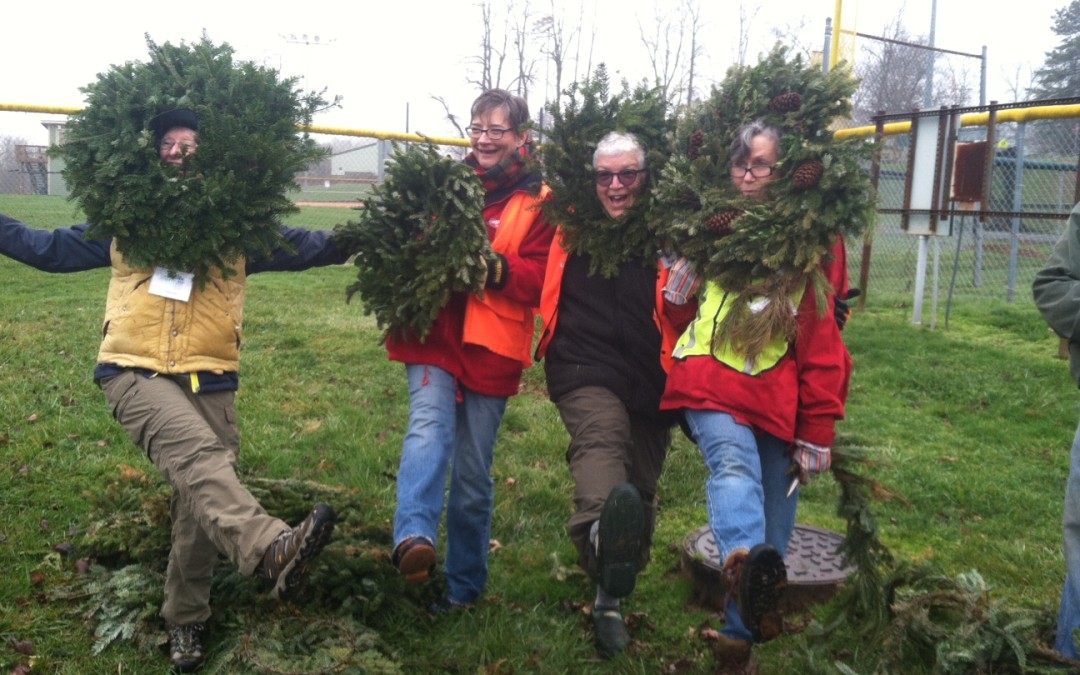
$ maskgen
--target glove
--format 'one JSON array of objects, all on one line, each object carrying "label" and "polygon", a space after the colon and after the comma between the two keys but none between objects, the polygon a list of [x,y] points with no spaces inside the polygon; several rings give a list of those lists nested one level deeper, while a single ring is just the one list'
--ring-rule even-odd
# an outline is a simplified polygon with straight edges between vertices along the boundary
[{"label": "glove", "polygon": [[796,439],[793,454],[793,460],[799,465],[799,482],[804,485],[819,474],[830,469],[831,463],[831,449],[809,443],[800,439]]},{"label": "glove", "polygon": [[851,288],[842,299],[839,295],[834,297],[834,307],[835,319],[840,330],[843,330],[851,314],[851,310],[850,305],[845,301],[853,299],[861,295],[861,290],[857,288]]},{"label": "glove", "polygon": [[696,292],[700,284],[700,280],[694,269],[693,263],[684,258],[680,257],[671,266],[668,278],[662,291],[665,300],[675,305],[684,305]]}]

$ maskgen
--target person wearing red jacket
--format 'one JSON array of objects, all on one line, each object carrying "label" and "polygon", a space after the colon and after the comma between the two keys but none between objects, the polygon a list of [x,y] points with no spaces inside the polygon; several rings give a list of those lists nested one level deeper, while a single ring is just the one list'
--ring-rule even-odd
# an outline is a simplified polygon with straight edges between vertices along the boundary
[{"label": "person wearing red jacket", "polygon": [[473,103],[468,131],[473,149],[464,160],[482,179],[486,194],[483,214],[494,254],[482,296],[457,292],[439,313],[426,339],[390,337],[387,341],[388,358],[405,364],[410,396],[409,422],[398,470],[393,562],[409,581],[418,582],[429,578],[436,561],[437,532],[446,500],[446,545],[444,570],[449,592],[429,608],[434,614],[473,604],[485,588],[495,487],[491,473],[495,441],[508,398],[518,392],[523,369],[532,364],[531,351],[535,328],[533,308],[539,306],[544,270],[555,229],[547,224],[540,207],[549,190],[529,165],[528,105],[523,98],[497,88],[482,93]]},{"label": "person wearing red jacket", "polygon": [[[775,638],[783,628],[778,603],[787,579],[783,556],[794,528],[799,485],[829,467],[835,422],[843,417],[852,362],[841,337],[838,311],[819,312],[812,281],[787,296],[796,326],[792,332],[774,332],[766,345],[752,354],[726,338],[721,325],[738,295],[705,279],[696,314],[676,344],[661,408],[682,411],[688,432],[699,447],[710,474],[706,484],[708,519],[723,561],[723,576],[730,590],[725,622],[716,651],[721,672],[744,672],[749,667],[752,644]],[[731,147],[731,178],[744,196],[765,200],[779,160],[780,131],[758,120],[742,127]],[[848,290],[844,244],[839,238],[821,269],[830,286],[826,293],[827,308],[833,310],[836,297],[846,297]],[[750,304],[753,314],[767,310],[765,298]]]}]

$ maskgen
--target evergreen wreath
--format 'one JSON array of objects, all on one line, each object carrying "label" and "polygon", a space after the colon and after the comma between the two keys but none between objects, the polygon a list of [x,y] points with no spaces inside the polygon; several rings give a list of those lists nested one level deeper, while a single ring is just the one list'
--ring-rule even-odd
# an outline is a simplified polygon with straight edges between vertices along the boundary
[{"label": "evergreen wreath", "polygon": [[[280,231],[280,217],[298,210],[285,193],[296,186],[293,176],[327,153],[297,127],[309,126],[314,113],[328,106],[321,94],[300,92],[294,78],[280,79],[277,71],[249,62],[234,61],[232,46],[212,43],[204,33],[198,43],[156,45],[147,34],[148,60],[113,66],[84,88],[87,106],[68,121],[64,143],[51,151],[65,161],[64,178],[91,225],[87,237],[113,237],[127,263],[137,267],[163,266],[171,270],[192,272],[201,287],[212,268],[220,268],[224,277],[233,274],[231,265],[253,250],[266,254],[285,243]],[[198,150],[179,168],[161,161],[150,121],[160,113],[180,107],[192,109],[198,118]]]},{"label": "evergreen wreath", "polygon": [[[789,58],[788,49],[778,45],[754,66],[733,66],[709,98],[696,105],[681,123],[675,139],[677,149],[657,183],[650,220],[681,254],[692,262],[700,275],[739,297],[721,327],[718,337],[753,358],[776,333],[793,340],[792,296],[812,282],[821,312],[827,284],[818,270],[839,237],[858,237],[874,220],[874,197],[867,170],[873,145],[863,140],[835,140],[831,125],[850,116],[850,98],[858,84],[844,66],[825,73],[804,63],[800,55]],[[730,179],[730,146],[741,126],[759,118],[781,130],[777,176],[768,185],[766,199],[759,201],[742,197]],[[752,313],[749,302],[758,297],[768,298],[770,311]]]},{"label": "evergreen wreath", "polygon": [[402,340],[412,336],[424,340],[441,309],[448,303],[453,292],[482,293],[487,276],[487,260],[493,257],[483,216],[485,194],[481,181],[469,165],[442,155],[433,143],[395,146],[383,183],[375,186],[366,198],[357,218],[336,227],[334,238],[339,247],[356,257],[357,280],[347,288],[347,300],[359,292],[366,314],[374,314],[385,338],[392,333]]},{"label": "evergreen wreath", "polygon": [[[631,91],[627,82],[623,81],[623,91],[615,96],[610,93],[606,66],[600,63],[591,79],[571,85],[564,93],[567,99],[564,107],[555,102],[547,107],[551,115],[551,125],[539,150],[545,180],[552,189],[552,197],[543,206],[548,221],[562,227],[564,245],[570,253],[589,255],[591,259],[590,274],[599,272],[608,277],[614,276],[620,264],[633,259],[655,260],[660,243],[646,216],[651,198],[652,176],[659,176],[668,158],[672,126],[666,118],[667,104],[659,89],[639,85]],[[618,221],[608,216],[597,197],[593,166],[593,154],[600,139],[610,131],[632,132],[645,148],[647,173],[640,193],[632,208]]]}]

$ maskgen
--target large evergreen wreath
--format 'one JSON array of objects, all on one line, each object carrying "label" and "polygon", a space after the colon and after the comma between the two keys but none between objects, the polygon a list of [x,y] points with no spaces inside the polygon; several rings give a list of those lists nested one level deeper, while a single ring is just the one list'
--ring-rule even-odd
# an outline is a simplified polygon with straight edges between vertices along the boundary
[{"label": "large evergreen wreath", "polygon": [[[221,268],[226,276],[232,273],[231,264],[250,250],[267,252],[284,243],[279,230],[280,217],[298,210],[285,193],[295,187],[294,175],[325,154],[297,125],[310,125],[313,114],[327,104],[321,94],[300,92],[294,79],[280,79],[277,71],[249,62],[233,61],[234,50],[227,44],[215,45],[204,35],[196,44],[157,45],[147,36],[149,60],[114,66],[83,88],[88,104],[68,122],[64,143],[53,151],[65,161],[64,178],[91,225],[88,236],[113,236],[127,263],[140,267],[163,266],[173,270],[195,272],[197,283],[204,283],[210,268]],[[150,120],[161,113],[180,107],[192,109],[198,118],[199,149],[180,168],[161,162]]]},{"label": "large evergreen wreath", "polygon": [[[589,255],[591,259],[590,273],[600,272],[609,277],[614,275],[621,263],[635,258],[655,259],[660,241],[646,219],[651,193],[649,188],[666,163],[669,153],[671,125],[666,118],[667,105],[659,90],[640,85],[631,91],[624,81],[622,94],[611,95],[605,66],[601,63],[591,80],[569,86],[565,94],[567,100],[564,106],[550,105],[551,124],[540,150],[545,180],[552,189],[552,198],[543,204],[548,221],[562,227],[564,244],[570,252]],[[643,190],[632,208],[619,220],[610,219],[597,197],[592,163],[593,154],[600,139],[610,131],[630,132],[637,136],[646,150],[646,166],[649,170]]]},{"label": "large evergreen wreath", "polygon": [[[819,295],[824,289],[818,270],[839,237],[859,236],[872,222],[875,203],[867,169],[872,145],[861,139],[837,141],[831,125],[849,116],[851,96],[857,84],[845,67],[836,68],[826,74],[778,45],[755,66],[732,67],[723,82],[679,124],[677,149],[658,182],[650,218],[663,236],[670,238],[677,250],[692,262],[700,274],[741,297],[722,328],[725,336],[740,335],[735,342],[751,356],[771,337],[779,322],[790,339],[790,299],[811,281]],[[781,130],[778,175],[768,186],[765,200],[748,200],[737,191],[730,177],[730,145],[741,126],[759,118]],[[764,295],[774,312],[750,312],[750,300]]]},{"label": "large evergreen wreath", "polygon": [[334,237],[340,248],[356,256],[357,280],[346,289],[348,298],[359,292],[366,314],[374,314],[385,336],[425,339],[440,310],[448,303],[453,292],[482,293],[487,274],[487,259],[492,254],[483,217],[484,188],[471,166],[442,155],[433,144],[408,144],[405,148],[395,147],[385,180],[367,196],[357,218],[337,227]]}]

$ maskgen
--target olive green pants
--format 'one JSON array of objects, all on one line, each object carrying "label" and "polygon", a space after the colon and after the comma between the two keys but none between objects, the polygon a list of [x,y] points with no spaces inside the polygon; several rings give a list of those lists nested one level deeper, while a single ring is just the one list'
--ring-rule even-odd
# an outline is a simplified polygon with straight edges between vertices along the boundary
[{"label": "olive green pants", "polygon": [[212,576],[220,552],[246,576],[254,573],[266,549],[277,535],[289,527],[284,521],[270,516],[240,482],[236,473],[239,443],[233,392],[192,393],[188,377],[146,376],[131,370],[102,380],[100,384],[114,416],[172,487],[171,508],[171,544],[161,616],[168,622],[181,625],[208,620],[210,614],[209,599]]},{"label": "olive green pants", "polygon": [[629,481],[640,493],[645,507],[646,525],[641,544],[640,569],[644,569],[649,560],[657,509],[657,485],[671,439],[671,430],[669,426],[636,418],[614,393],[603,387],[588,386],[574,390],[555,403],[571,438],[566,457],[575,485],[573,495],[575,511],[568,521],[568,532],[579,554],[578,564],[596,581],[598,573],[596,553],[589,540],[589,532],[593,522],[598,520],[608,495],[615,486]]}]

